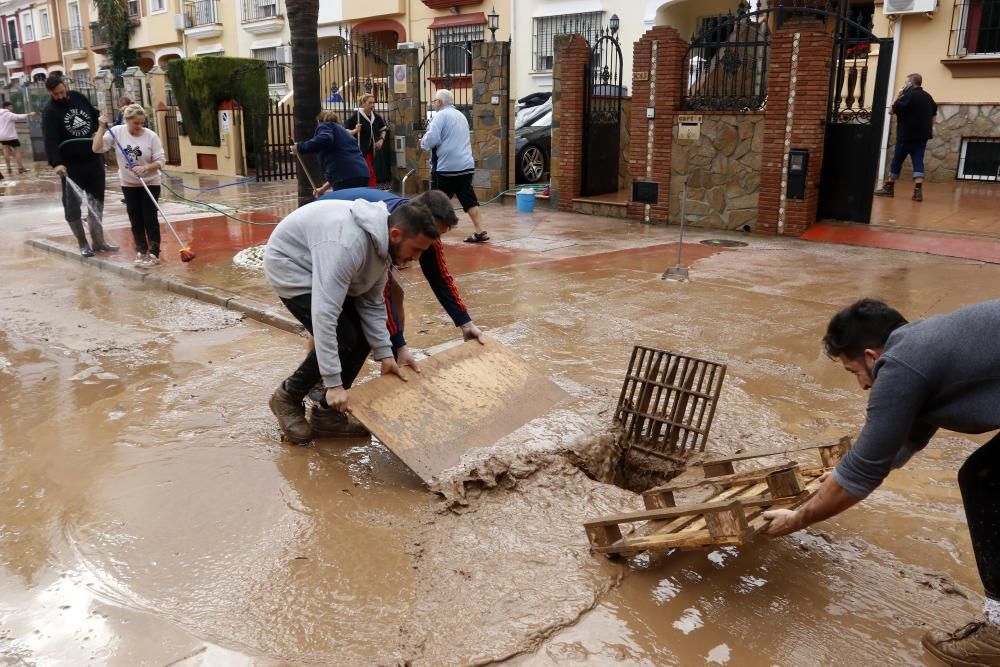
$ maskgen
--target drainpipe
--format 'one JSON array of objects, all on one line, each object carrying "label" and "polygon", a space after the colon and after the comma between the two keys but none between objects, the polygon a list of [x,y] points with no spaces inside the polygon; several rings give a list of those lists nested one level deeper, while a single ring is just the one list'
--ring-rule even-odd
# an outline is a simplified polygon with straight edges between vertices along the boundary
[{"label": "drainpipe", "polygon": [[64,53],[65,50],[62,38],[60,4],[57,0],[54,4],[57,27],[57,41],[60,51],[60,59],[63,66],[63,77],[69,77],[70,75]]},{"label": "drainpipe", "polygon": [[879,184],[883,185],[887,156],[891,117],[890,112],[892,102],[895,98],[895,84],[897,73],[898,59],[901,48],[901,36],[902,16],[896,16],[894,23],[894,43],[888,84],[887,103],[883,128],[878,173]]}]

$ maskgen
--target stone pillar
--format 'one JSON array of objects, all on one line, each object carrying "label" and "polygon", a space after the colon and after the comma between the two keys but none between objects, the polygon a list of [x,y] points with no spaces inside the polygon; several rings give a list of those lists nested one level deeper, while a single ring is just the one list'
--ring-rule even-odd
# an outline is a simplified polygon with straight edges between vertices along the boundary
[{"label": "stone pillar", "polygon": [[489,200],[508,188],[507,156],[510,150],[509,133],[509,85],[510,43],[505,41],[474,43],[472,49],[473,67],[472,76],[473,86],[472,97],[473,107],[472,148],[477,167],[474,181],[477,197],[482,201]]},{"label": "stone pillar", "polygon": [[[407,195],[417,194],[418,190],[416,184],[423,180],[419,177],[419,168],[427,163],[427,157],[419,154],[418,132],[422,131],[421,120],[425,115],[419,107],[420,87],[421,83],[418,79],[419,50],[410,48],[391,50],[388,54],[388,69],[391,100],[386,121],[390,126],[393,139],[401,137],[405,140],[405,160],[401,163],[397,162],[397,173],[394,179],[394,189],[399,192],[402,180],[411,169],[418,170],[407,182]],[[406,91],[401,93],[395,92],[394,65],[406,65]]]},{"label": "stone pillar", "polygon": [[165,70],[159,66],[155,66],[146,73],[147,89],[149,93],[149,99],[145,101],[147,112],[156,110],[151,118],[155,118],[156,121],[154,129],[163,136],[160,110],[165,111],[167,106],[167,79]]},{"label": "stone pillar", "polygon": [[[635,181],[650,181],[658,184],[658,199],[656,204],[629,203],[628,217],[652,223],[666,223],[668,219],[671,185],[671,165],[674,124],[684,90],[683,62],[689,45],[672,26],[656,26],[646,32],[634,46],[631,115],[629,184]],[[654,119],[647,118],[647,108],[654,108]]]},{"label": "stone pillar", "polygon": [[[773,33],[768,72],[768,98],[765,119],[757,232],[773,234],[799,236],[816,220],[819,180],[822,167],[829,88],[830,65],[833,37],[830,29],[813,18],[802,17],[789,20]],[[809,150],[808,177],[805,200],[789,200],[786,196],[786,187],[789,152],[792,148]]]},{"label": "stone pillar", "polygon": [[553,87],[552,101],[553,109],[550,160],[551,206],[567,212],[573,210],[572,200],[580,195],[581,189],[585,67],[590,57],[590,46],[580,34],[567,35],[556,35],[554,39]]}]

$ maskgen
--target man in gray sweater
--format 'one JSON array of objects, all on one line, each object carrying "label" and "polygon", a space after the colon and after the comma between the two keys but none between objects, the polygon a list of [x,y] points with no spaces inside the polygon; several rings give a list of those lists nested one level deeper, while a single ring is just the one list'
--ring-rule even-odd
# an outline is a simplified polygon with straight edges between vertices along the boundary
[{"label": "man in gray sweater", "polygon": [[[292,314],[314,335],[314,346],[300,366],[274,393],[269,403],[287,440],[300,445],[312,440],[314,427],[333,428],[337,420],[345,421],[349,407],[349,378],[356,377],[370,351],[381,364],[382,375],[392,373],[406,380],[394,359],[387,326],[383,293],[390,264],[401,264],[418,258],[439,236],[433,216],[425,206],[413,205],[399,208],[390,215],[384,204],[359,201],[316,201],[294,211],[275,228],[266,247],[264,258],[265,277]],[[318,410],[311,414],[312,424],[305,419],[304,397],[321,378],[327,390]]]},{"label": "man in gray sweater", "polygon": [[[865,298],[833,316],[823,340],[826,353],[855,375],[862,390],[871,390],[865,426],[853,447],[825,480],[816,496],[797,510],[777,510],[764,513],[771,522],[767,533],[773,536],[786,535],[845,511],[875,490],[894,467],[899,468],[926,445],[938,428],[976,435],[1000,429],[1000,300],[981,303],[910,324],[899,313],[880,301]],[[1000,665],[1000,434],[975,451],[959,469],[958,480],[979,572],[985,589],[985,620],[973,622],[954,632],[929,631],[922,640],[928,651],[948,665]]]}]

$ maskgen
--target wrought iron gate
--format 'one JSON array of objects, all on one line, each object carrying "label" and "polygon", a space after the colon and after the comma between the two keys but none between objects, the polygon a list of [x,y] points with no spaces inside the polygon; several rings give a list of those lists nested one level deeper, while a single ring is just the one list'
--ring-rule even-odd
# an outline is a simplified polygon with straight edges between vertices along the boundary
[{"label": "wrought iron gate", "polygon": [[181,158],[179,140],[180,133],[177,117],[178,114],[177,107],[169,107],[165,114],[165,126],[164,131],[166,160],[168,165],[181,165]]},{"label": "wrought iron gate", "polygon": [[377,112],[385,118],[391,95],[389,78],[388,47],[372,35],[347,31],[336,38],[335,43],[320,55],[320,86],[323,109],[335,111],[343,123],[349,114],[354,113],[363,94],[371,94],[375,96]]},{"label": "wrought iron gate", "polygon": [[472,41],[450,41],[436,44],[431,43],[431,48],[422,61],[418,69],[418,79],[421,83],[418,107],[421,112],[420,129],[425,129],[436,112],[433,103],[438,90],[448,90],[453,94],[455,107],[465,115],[471,128],[473,124],[472,111],[473,104],[472,85]]},{"label": "wrought iron gate", "polygon": [[295,158],[289,153],[289,147],[295,142],[294,137],[295,118],[293,109],[271,100],[266,113],[252,113],[250,125],[253,141],[253,165],[257,181],[281,180],[295,177]]},{"label": "wrought iron gate", "polygon": [[588,196],[618,192],[619,185],[620,144],[623,89],[623,58],[620,45],[611,28],[600,33],[592,47],[590,60],[585,68],[583,125],[581,195]]},{"label": "wrought iron gate", "polygon": [[[836,18],[824,152],[819,191],[818,217],[869,224],[885,115],[893,44],[892,39],[879,39],[872,31],[871,13],[852,12],[847,0],[836,0]],[[874,74],[869,64],[872,45],[879,45]],[[873,77],[875,86],[868,87]]]}]

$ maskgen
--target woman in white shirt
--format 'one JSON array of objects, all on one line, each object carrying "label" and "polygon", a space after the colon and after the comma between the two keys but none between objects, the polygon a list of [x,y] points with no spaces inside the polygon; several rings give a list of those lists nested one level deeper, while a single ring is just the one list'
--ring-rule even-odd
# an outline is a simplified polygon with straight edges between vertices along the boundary
[{"label": "woman in white shirt", "polygon": [[124,124],[108,128],[107,118],[103,115],[99,117],[99,128],[94,137],[92,149],[95,153],[103,153],[111,150],[115,151],[125,202],[137,253],[135,266],[150,267],[159,264],[161,237],[156,205],[144,191],[141,176],[157,201],[160,194],[160,171],[165,163],[165,153],[158,135],[145,127],[146,117],[143,108],[137,104],[131,104],[123,109]]}]

